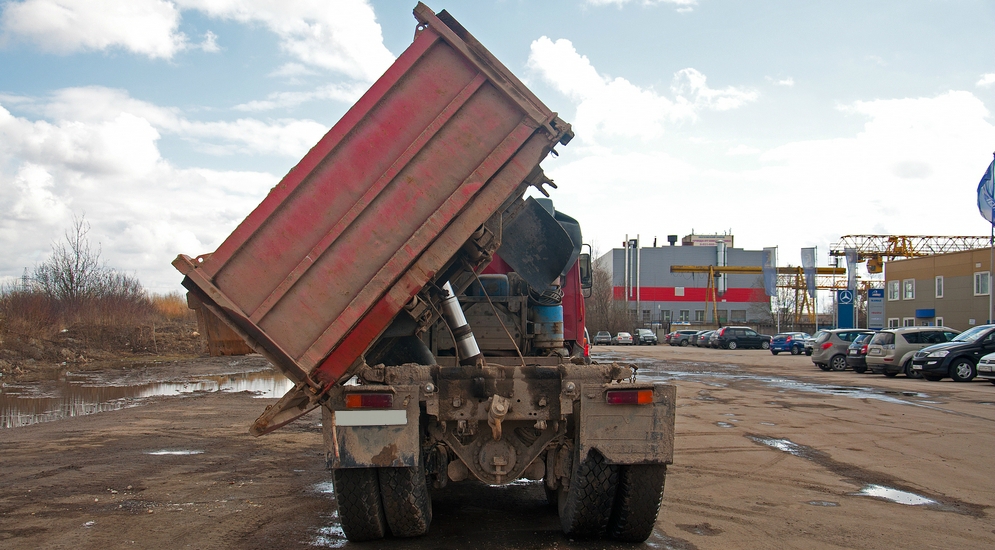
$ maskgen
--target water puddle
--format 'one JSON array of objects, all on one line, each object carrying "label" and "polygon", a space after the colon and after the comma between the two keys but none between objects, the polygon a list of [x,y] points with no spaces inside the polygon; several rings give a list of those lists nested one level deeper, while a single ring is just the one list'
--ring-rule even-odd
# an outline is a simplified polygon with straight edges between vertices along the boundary
[{"label": "water puddle", "polygon": [[205,453],[201,450],[160,450],[156,451],[152,451],[145,453],[153,456],[180,456],[197,455]]},{"label": "water puddle", "polygon": [[732,424],[725,422],[720,421],[715,424],[718,426],[724,428],[732,428],[736,427]]},{"label": "water puddle", "polygon": [[247,361],[244,365],[234,360],[229,366],[240,372],[212,375],[194,376],[187,380],[177,381],[155,380],[157,368],[153,365],[137,365],[105,372],[67,373],[59,380],[20,384],[6,384],[0,388],[0,428],[12,428],[138,406],[150,398],[181,395],[199,392],[250,392],[260,398],[279,398],[293,387],[293,382],[264,365],[261,369],[257,361]]},{"label": "water puddle", "polygon": [[927,505],[936,505],[937,501],[909,492],[899,490],[879,485],[872,484],[864,487],[858,492],[851,494],[859,496],[868,496],[882,499],[896,503],[906,505],[916,506]]},{"label": "water puddle", "polygon": [[[985,516],[984,506],[965,502],[953,499],[922,495],[896,488],[902,485],[901,481],[887,474],[867,469],[835,460],[828,453],[784,439],[751,434],[745,436],[754,442],[813,462],[861,488],[858,492],[848,493],[853,496],[866,496],[878,498],[889,502],[906,505],[924,506],[939,511],[949,512],[981,518]],[[823,501],[813,501],[808,503],[812,505],[824,505],[814,503]]]},{"label": "water puddle", "polygon": [[829,501],[809,501],[805,503],[813,506],[826,507],[838,507],[840,503]]}]

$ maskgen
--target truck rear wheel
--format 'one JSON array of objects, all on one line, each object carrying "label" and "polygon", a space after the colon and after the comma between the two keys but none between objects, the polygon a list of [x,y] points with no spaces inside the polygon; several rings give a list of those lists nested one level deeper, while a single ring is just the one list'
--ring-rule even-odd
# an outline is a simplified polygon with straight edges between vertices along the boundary
[{"label": "truck rear wheel", "polygon": [[666,474],[666,465],[659,464],[633,465],[619,467],[619,481],[612,513],[608,524],[607,533],[613,539],[626,542],[643,542],[652,534],[662,501]]},{"label": "truck rear wheel", "polygon": [[369,541],[383,538],[388,530],[382,505],[377,470],[373,468],[332,469],[332,474],[339,517],[344,534],[351,541]]},{"label": "truck rear wheel", "polygon": [[595,450],[591,450],[586,458],[581,461],[578,454],[574,455],[574,469],[567,489],[561,485],[557,499],[562,530],[569,536],[584,537],[599,537],[605,534],[612,510],[618,479],[618,467],[607,463],[604,457]]},{"label": "truck rear wheel", "polygon": [[397,537],[413,537],[423,535],[428,531],[432,517],[431,501],[423,463],[420,458],[418,467],[394,468],[379,468],[379,482],[385,518],[392,534]]}]

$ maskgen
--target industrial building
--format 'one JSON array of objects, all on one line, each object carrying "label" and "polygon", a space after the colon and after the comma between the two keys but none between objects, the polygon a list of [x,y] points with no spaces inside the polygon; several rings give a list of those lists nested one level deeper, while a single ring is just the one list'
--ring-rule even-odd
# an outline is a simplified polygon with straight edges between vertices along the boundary
[{"label": "industrial building", "polygon": [[991,251],[987,248],[890,261],[884,264],[885,278],[885,314],[888,327],[932,325],[944,325],[960,330],[965,330],[973,326],[988,323],[991,287]]},{"label": "industrial building", "polygon": [[709,303],[708,292],[709,288],[708,273],[671,273],[671,266],[760,266],[762,262],[762,251],[735,249],[733,235],[692,235],[685,236],[678,247],[676,234],[669,236],[667,245],[646,247],[641,246],[638,239],[626,239],[626,246],[614,249],[597,259],[598,266],[610,271],[615,300],[625,300],[633,318],[644,325],[701,324],[730,324],[759,322],[770,309],[769,299],[765,294],[760,275],[727,274],[716,276],[714,283],[716,294],[714,307]]}]

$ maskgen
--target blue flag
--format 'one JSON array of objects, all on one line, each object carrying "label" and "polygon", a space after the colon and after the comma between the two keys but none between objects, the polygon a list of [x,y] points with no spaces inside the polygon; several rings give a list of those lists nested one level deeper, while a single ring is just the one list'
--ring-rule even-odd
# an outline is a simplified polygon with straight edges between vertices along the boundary
[{"label": "blue flag", "polygon": [[979,211],[984,218],[991,223],[995,225],[995,177],[993,177],[993,171],[995,171],[995,160],[989,166],[985,174],[978,185],[977,192],[978,196],[977,199]]}]

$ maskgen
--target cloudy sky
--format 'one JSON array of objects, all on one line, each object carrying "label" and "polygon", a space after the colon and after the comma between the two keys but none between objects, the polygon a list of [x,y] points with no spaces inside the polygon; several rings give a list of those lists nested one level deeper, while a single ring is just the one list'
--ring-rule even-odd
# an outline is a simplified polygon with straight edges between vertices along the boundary
[{"label": "cloudy sky", "polygon": [[[977,212],[975,189],[995,150],[995,3],[984,0],[775,1],[697,0],[454,0],[428,3],[435,10],[447,9],[576,131],[577,138],[542,166],[561,188],[552,195],[558,208],[580,220],[587,241],[603,252],[638,233],[646,245],[669,234],[733,232],[739,248],[779,247],[781,264],[798,263],[798,248],[817,245],[823,266],[830,246],[845,234],[987,235],[991,228]],[[0,0],[0,277],[17,277],[45,259],[75,217],[84,216],[108,266],[136,275],[154,292],[178,290],[180,277],[169,264],[178,255],[211,252],[406,47],[414,34],[411,0]]]}]

